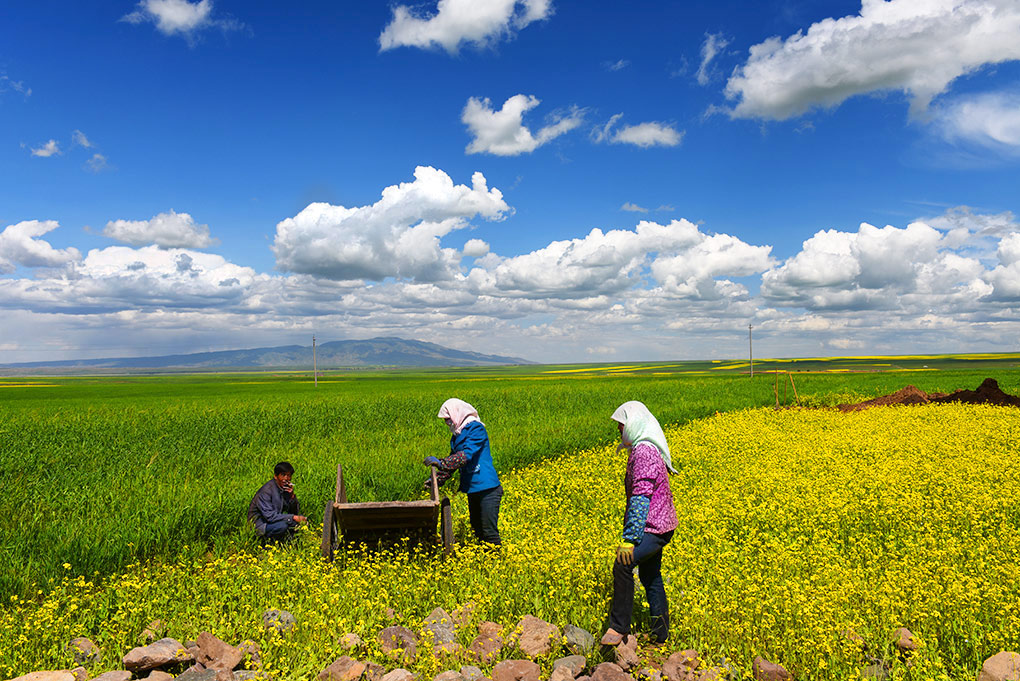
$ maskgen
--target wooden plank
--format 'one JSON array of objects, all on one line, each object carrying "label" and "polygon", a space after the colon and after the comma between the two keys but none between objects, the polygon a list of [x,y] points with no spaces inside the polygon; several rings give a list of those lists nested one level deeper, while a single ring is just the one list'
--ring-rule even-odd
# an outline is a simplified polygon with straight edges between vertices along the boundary
[{"label": "wooden plank", "polygon": [[357,512],[362,510],[371,512],[373,510],[406,508],[407,509],[422,509],[438,507],[438,503],[428,500],[418,500],[416,501],[367,502],[357,503],[341,503],[336,506],[344,513],[351,512]]}]

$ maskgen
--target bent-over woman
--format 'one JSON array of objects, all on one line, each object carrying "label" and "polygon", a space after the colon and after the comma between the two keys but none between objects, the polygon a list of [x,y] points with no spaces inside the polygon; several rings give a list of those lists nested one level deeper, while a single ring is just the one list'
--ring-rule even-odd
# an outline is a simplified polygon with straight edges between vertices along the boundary
[{"label": "bent-over woman", "polygon": [[622,537],[613,566],[613,593],[609,617],[609,626],[601,640],[602,645],[618,645],[631,631],[634,592],[633,571],[637,567],[639,578],[645,588],[651,616],[652,638],[657,643],[665,642],[668,636],[669,620],[667,599],[661,572],[662,550],[670,541],[677,526],[677,517],[667,475],[677,472],[672,467],[669,448],[660,425],[644,404],[638,401],[629,401],[620,406],[612,415],[621,435],[621,443],[617,450],[625,450],[629,453],[624,483],[627,500]]},{"label": "bent-over woman", "polygon": [[459,491],[467,493],[471,526],[476,537],[482,541],[496,545],[502,544],[498,529],[498,517],[503,490],[492,460],[487,432],[474,407],[460,399],[450,398],[443,403],[437,416],[444,420],[451,433],[450,454],[444,458],[426,457],[425,464],[435,466],[438,484],[442,484],[458,471],[460,475]]}]

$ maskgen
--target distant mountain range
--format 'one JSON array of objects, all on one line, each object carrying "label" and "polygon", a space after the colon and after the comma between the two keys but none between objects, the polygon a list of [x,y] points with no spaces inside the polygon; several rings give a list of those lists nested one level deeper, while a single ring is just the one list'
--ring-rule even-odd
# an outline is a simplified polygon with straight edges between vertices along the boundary
[{"label": "distant mountain range", "polygon": [[[534,363],[524,359],[456,350],[432,343],[391,337],[381,337],[367,340],[332,341],[316,346],[316,359],[318,368],[365,366],[415,366],[419,367],[456,366],[484,366]],[[163,369],[311,368],[313,363],[312,346],[289,345],[285,346],[161,356],[67,360],[9,364],[0,365],[9,368],[136,368]]]}]

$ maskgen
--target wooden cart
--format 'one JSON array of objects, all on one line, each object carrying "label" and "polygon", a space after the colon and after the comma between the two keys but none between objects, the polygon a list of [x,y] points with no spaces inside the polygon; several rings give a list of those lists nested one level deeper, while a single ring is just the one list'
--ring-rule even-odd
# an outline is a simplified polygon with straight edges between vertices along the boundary
[{"label": "wooden cart", "polygon": [[408,536],[413,540],[435,542],[437,523],[440,531],[439,536],[445,553],[449,553],[453,546],[452,512],[449,498],[444,496],[440,499],[435,469],[430,467],[431,475],[431,486],[430,499],[415,501],[348,503],[341,465],[337,466],[335,498],[327,502],[325,509],[321,551],[325,560],[332,561],[340,542],[360,542],[375,544],[389,536],[395,537]]}]

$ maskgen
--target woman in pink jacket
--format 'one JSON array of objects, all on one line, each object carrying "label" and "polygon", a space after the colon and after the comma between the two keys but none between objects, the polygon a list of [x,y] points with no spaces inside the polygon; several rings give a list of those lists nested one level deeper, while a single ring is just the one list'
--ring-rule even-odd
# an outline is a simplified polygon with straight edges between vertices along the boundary
[{"label": "woman in pink jacket", "polygon": [[609,626],[601,640],[603,645],[618,645],[630,633],[634,591],[633,572],[637,566],[639,578],[645,589],[650,609],[653,640],[658,643],[666,642],[669,626],[668,605],[661,572],[662,549],[669,543],[677,526],[677,518],[668,478],[670,472],[676,472],[672,467],[669,448],[660,425],[644,404],[637,401],[629,401],[620,406],[612,416],[621,434],[621,444],[618,449],[625,449],[629,454],[624,483],[627,501],[622,538],[613,567],[613,593],[609,617]]}]

